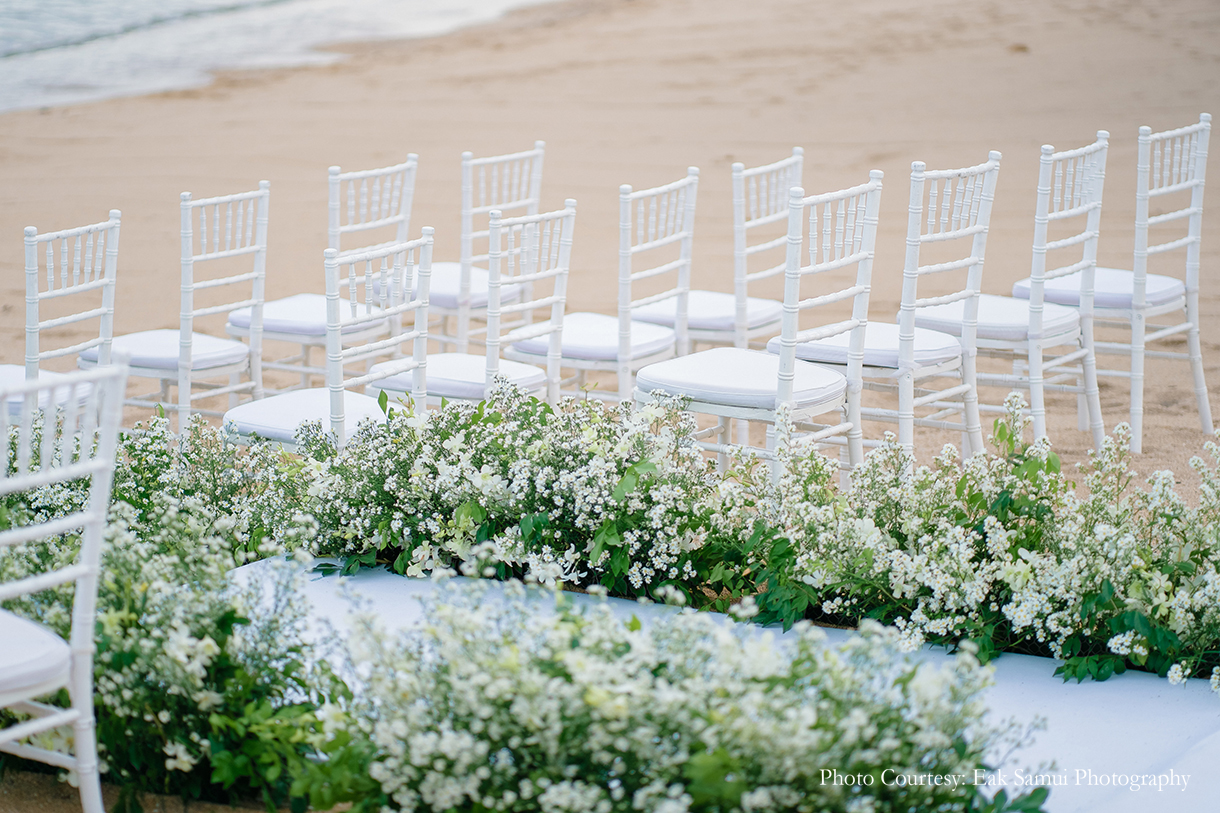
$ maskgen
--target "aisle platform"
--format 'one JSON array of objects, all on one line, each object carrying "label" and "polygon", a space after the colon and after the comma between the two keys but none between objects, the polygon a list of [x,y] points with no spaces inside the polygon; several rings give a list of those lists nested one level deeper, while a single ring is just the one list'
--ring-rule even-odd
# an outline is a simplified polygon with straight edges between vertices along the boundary
[{"label": "aisle platform", "polygon": [[[1148,673],[1127,672],[1103,682],[1066,683],[1053,676],[1055,663],[1043,657],[1007,654],[995,660],[995,683],[986,696],[994,720],[1015,718],[1024,723],[1041,716],[1048,726],[1036,733],[1033,745],[1018,752],[1015,763],[1005,766],[1002,773],[1010,789],[1019,790],[1016,775],[1055,773],[1047,809],[1053,813],[1150,813],[1213,813],[1220,810],[1220,698],[1210,692],[1207,680],[1194,679],[1179,687]],[[348,632],[354,623],[353,598],[388,631],[413,627],[423,620],[422,600],[438,589],[431,580],[408,579],[377,568],[344,578],[307,573],[301,585],[311,607],[310,635],[319,641]],[[620,599],[605,599],[614,612],[625,620],[635,614],[644,624],[676,610],[658,605],[643,605]],[[1114,787],[1114,775],[1166,776],[1176,784],[1161,789]],[[234,571],[235,579],[268,578],[272,561],[249,564]],[[934,662],[949,658],[943,649],[927,647],[911,657]],[[847,630],[825,629],[831,644],[855,634]],[[548,594],[539,592],[539,613],[553,613]],[[600,601],[588,595],[568,593],[579,604]],[[492,594],[503,589],[501,583],[489,582]],[[1039,768],[1053,762],[1058,770],[1050,773]]]}]

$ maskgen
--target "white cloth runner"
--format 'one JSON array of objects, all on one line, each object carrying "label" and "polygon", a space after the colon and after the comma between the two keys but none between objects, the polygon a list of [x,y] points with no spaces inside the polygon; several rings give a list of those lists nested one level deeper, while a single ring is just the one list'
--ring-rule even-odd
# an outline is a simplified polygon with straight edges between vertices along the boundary
[{"label": "white cloth runner", "polygon": [[[994,720],[1046,718],[1048,728],[1036,733],[1034,745],[1017,752],[1018,765],[1004,767],[1010,797],[1024,789],[1015,785],[1015,769],[1027,775],[1042,763],[1056,762],[1063,783],[1053,786],[1046,807],[1052,813],[1145,813],[1162,810],[1178,813],[1213,813],[1220,796],[1220,698],[1210,692],[1207,681],[1194,678],[1181,687],[1153,675],[1130,671],[1103,682],[1065,683],[1053,675],[1055,663],[1046,658],[1006,653],[995,661],[995,683],[986,696]],[[365,604],[388,630],[414,627],[423,619],[420,601],[437,589],[431,580],[405,578],[381,569],[365,569],[350,577],[307,575],[303,590],[312,606],[312,633],[320,638],[350,629],[353,620],[347,590]],[[1097,783],[1100,776],[1162,774],[1175,773],[1178,786],[1136,790]],[[639,604],[621,599],[607,599],[614,612],[626,620],[635,614],[644,624],[673,610],[664,606]],[[233,573],[236,580],[268,577],[273,561],[265,560],[238,568]],[[914,656],[931,661],[950,658],[943,649],[927,647]],[[854,632],[826,628],[829,643],[838,643]],[[576,603],[597,601],[589,595],[568,593]],[[540,612],[547,612],[548,596],[539,596]],[[1182,775],[1189,777],[1184,791],[1181,786]],[[493,581],[491,590],[503,589]]]}]

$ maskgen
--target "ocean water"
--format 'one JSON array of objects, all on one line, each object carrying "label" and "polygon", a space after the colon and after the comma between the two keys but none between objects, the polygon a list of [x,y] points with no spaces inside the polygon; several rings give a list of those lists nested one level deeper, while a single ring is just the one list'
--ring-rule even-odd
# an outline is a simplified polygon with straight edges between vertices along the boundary
[{"label": "ocean water", "polygon": [[342,59],[342,55],[315,50],[320,46],[336,42],[433,36],[494,19],[510,9],[552,0],[0,0],[0,111],[51,106],[206,85],[212,72],[221,69],[276,67],[327,63]]}]

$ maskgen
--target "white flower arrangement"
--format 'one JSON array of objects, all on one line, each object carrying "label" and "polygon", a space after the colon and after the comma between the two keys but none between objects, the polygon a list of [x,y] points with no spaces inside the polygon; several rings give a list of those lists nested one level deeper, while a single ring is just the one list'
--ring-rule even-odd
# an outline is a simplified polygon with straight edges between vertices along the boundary
[{"label": "white flower arrangement", "polygon": [[[1220,474],[1197,458],[1192,463],[1202,479],[1199,504],[1192,508],[1174,491],[1171,473],[1154,473],[1146,491],[1131,492],[1127,453],[1128,429],[1121,425],[1085,470],[1086,496],[1079,496],[1045,441],[1026,446],[1019,441],[1025,426],[1014,400],[1009,417],[996,428],[1003,455],[978,455],[962,463],[949,446],[933,467],[916,468],[893,441],[870,454],[841,498],[823,492],[828,474],[802,462],[791,466],[779,488],[751,481],[750,499],[782,532],[795,553],[783,562],[771,561],[770,583],[792,591],[764,604],[777,617],[823,616],[839,622],[873,616],[898,627],[907,650],[929,642],[951,644],[972,639],[985,659],[1007,649],[1048,655],[1066,661],[1058,672],[1066,677],[1104,679],[1131,666],[1144,667],[1181,684],[1192,672],[1207,674],[1220,656],[1220,547],[1216,522],[1220,517]],[[819,499],[807,500],[808,486],[823,490]],[[1209,442],[1208,450],[1220,462],[1220,448]],[[800,494],[790,480],[807,485]]]},{"label": "white flower arrangement", "polygon": [[476,573],[491,567],[497,575],[579,585],[602,584],[620,595],[646,595],[667,582],[692,587],[700,582],[692,558],[701,546],[702,500],[714,493],[716,477],[691,439],[694,423],[674,405],[610,410],[595,402],[568,400],[556,410],[501,382],[484,405],[450,404],[440,411],[417,413],[408,408],[392,409],[386,423],[366,422],[338,455],[327,449],[317,427],[301,439],[303,447],[323,449],[311,506],[323,529],[313,551],[366,563],[381,562],[406,575],[422,576],[475,561]]},{"label": "white flower arrangement", "polygon": [[[477,586],[452,584],[428,602],[426,627],[394,638],[367,625],[358,631],[364,680],[346,719],[372,741],[371,775],[380,785],[389,811],[477,810],[612,813],[616,811],[683,813],[690,810],[789,811],[968,810],[978,789],[971,784],[905,785],[880,781],[881,772],[973,777],[988,750],[1019,733],[986,727],[981,693],[991,675],[967,650],[943,667],[910,663],[899,653],[897,632],[869,622],[855,639],[839,647],[828,646],[823,632],[803,621],[782,645],[769,633],[687,609],[649,624],[621,621],[605,606],[580,611],[558,597],[556,612],[547,612],[535,591],[510,581],[503,595],[488,596]],[[871,777],[867,784],[830,782],[835,774]]]}]

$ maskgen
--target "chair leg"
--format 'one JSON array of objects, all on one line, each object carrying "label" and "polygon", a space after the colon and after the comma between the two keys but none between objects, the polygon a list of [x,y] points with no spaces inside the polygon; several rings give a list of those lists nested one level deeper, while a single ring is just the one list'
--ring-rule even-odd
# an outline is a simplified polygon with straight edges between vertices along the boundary
[{"label": "chair leg", "polygon": [[1105,430],[1101,412],[1095,355],[1092,344],[1087,337],[1081,341],[1087,341],[1087,351],[1084,357],[1083,362],[1085,385],[1085,393],[1089,414],[1089,422],[1094,448],[1100,451],[1104,440]]},{"label": "chair leg", "polygon": [[[238,397],[236,392],[230,392],[228,398],[228,406],[230,410],[238,405]],[[239,376],[236,372],[229,375],[229,384],[232,386],[239,383]]]},{"label": "chair leg", "polygon": [[99,768],[96,753],[96,740],[93,717],[91,713],[87,720],[78,720],[74,725],[74,748],[77,760],[76,770],[83,813],[105,813],[100,784]]},{"label": "chair leg", "polygon": [[[848,448],[849,463],[852,469],[861,465],[864,460],[861,412],[861,389],[860,382],[849,383],[847,402],[845,410],[845,417],[852,425],[848,432],[847,444]],[[913,423],[911,429],[913,433]]]},{"label": "chair leg", "polygon": [[[302,368],[309,368],[311,361],[311,346],[304,343],[301,347]],[[303,389],[308,389],[310,385],[310,374],[303,369],[300,378],[300,387]]]},{"label": "chair leg", "polygon": [[985,447],[978,401],[977,390],[973,388],[965,396],[965,429],[962,444],[964,458],[969,457],[984,451]]},{"label": "chair leg", "polygon": [[1028,347],[1029,381],[1031,412],[1033,423],[1035,441],[1047,437],[1045,413],[1045,395],[1043,386],[1042,353],[1041,339],[1029,341]]},{"label": "chair leg", "polygon": [[75,648],[69,687],[69,694],[72,706],[80,715],[73,725],[74,741],[75,769],[78,776],[80,797],[84,813],[105,813],[101,792],[93,704],[92,661],[88,650],[81,652]]},{"label": "chair leg", "polygon": [[908,455],[913,455],[914,413],[914,378],[913,371],[908,369],[902,372],[898,378],[898,394],[899,398],[898,419],[898,441]]},{"label": "chair leg", "polygon": [[749,421],[744,419],[736,419],[737,437],[737,443],[741,446],[749,446]]},{"label": "chair leg", "polygon": [[1140,453],[1142,449],[1142,430],[1146,319],[1144,311],[1136,309],[1133,313],[1131,325],[1130,381],[1130,408],[1129,417],[1131,432],[1131,440],[1130,449],[1132,453]]},{"label": "chair leg", "polygon": [[1089,413],[1089,424],[1095,449],[1101,450],[1105,433],[1104,423],[1101,413],[1096,362],[1094,336],[1093,297],[1082,293],[1080,346],[1086,351],[1083,360],[1083,368],[1086,400]]},{"label": "chair leg", "polygon": [[[766,428],[766,437],[765,444],[768,451],[777,452],[777,435],[774,424],[768,424]],[[777,458],[773,458],[769,461],[771,475],[773,483],[778,484],[780,479],[781,472],[779,462]]]},{"label": "chair leg", "polygon": [[629,363],[620,363],[617,376],[618,380],[619,400],[628,400],[632,398],[633,392],[633,377],[630,365]]},{"label": "chair leg", "polygon": [[[717,435],[718,441],[722,446],[731,442],[731,418],[721,416],[718,419],[718,430]],[[722,473],[726,471],[728,467],[728,456],[726,452],[722,450],[717,453],[717,470]]]},{"label": "chair leg", "polygon": [[979,399],[977,385],[976,358],[974,348],[970,348],[963,356],[962,365],[962,371],[963,383],[969,384],[970,388],[963,396],[964,408],[965,435],[969,437],[969,447],[963,438],[963,458],[984,451],[984,444],[979,406]]},{"label": "chair leg", "polygon": [[179,434],[184,433],[189,422],[191,407],[190,403],[192,387],[189,375],[180,375],[178,385],[178,391],[177,430]]},{"label": "chair leg", "polygon": [[1199,312],[1197,291],[1188,292],[1187,303],[1188,318],[1192,324],[1188,336],[1188,346],[1201,427],[1205,433],[1211,434],[1215,431],[1211,413],[1207,387],[1205,382],[1199,331]]}]

